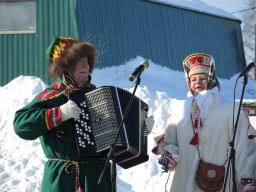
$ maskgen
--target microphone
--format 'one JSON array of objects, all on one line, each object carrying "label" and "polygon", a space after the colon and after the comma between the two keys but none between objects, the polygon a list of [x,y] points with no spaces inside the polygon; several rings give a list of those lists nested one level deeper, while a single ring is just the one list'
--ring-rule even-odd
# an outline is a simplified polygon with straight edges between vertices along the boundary
[{"label": "microphone", "polygon": [[145,68],[148,68],[149,64],[148,61],[145,60],[141,62],[140,66],[136,68],[134,72],[127,78],[131,81],[132,81],[140,74],[144,71]]},{"label": "microphone", "polygon": [[247,74],[252,68],[256,67],[256,65],[252,60],[246,67],[239,75],[238,78],[239,78]]}]

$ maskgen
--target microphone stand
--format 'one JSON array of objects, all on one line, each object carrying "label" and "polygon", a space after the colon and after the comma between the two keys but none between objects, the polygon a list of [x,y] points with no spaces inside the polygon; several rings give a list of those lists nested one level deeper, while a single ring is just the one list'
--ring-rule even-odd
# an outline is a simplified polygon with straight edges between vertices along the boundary
[{"label": "microphone stand", "polygon": [[[135,95],[135,93],[139,84],[140,84],[141,80],[140,76],[142,72],[141,71],[137,78],[136,85],[133,92],[131,97],[126,108],[124,115],[121,122],[119,126],[119,130],[114,141],[115,142],[111,144],[111,148],[108,154],[106,162],[104,167],[98,180],[98,184],[99,186],[102,182],[106,174],[106,171],[108,166],[108,162],[110,162],[111,164],[111,179],[113,192],[116,192],[116,166],[115,151],[115,147],[119,136],[121,132],[121,129],[129,111]],[[111,162],[110,161],[111,159]]]},{"label": "microphone stand", "polygon": [[247,75],[244,75],[243,83],[243,87],[238,110],[236,121],[234,129],[234,132],[232,141],[229,142],[229,146],[228,157],[229,160],[228,161],[227,171],[226,173],[224,185],[223,192],[225,192],[226,184],[229,172],[230,164],[231,162],[232,164],[232,192],[237,192],[236,183],[236,177],[235,160],[235,152],[236,154],[234,147],[235,138],[238,124],[240,113],[241,108],[242,104],[243,97],[244,95],[245,87],[248,81],[248,79]]}]

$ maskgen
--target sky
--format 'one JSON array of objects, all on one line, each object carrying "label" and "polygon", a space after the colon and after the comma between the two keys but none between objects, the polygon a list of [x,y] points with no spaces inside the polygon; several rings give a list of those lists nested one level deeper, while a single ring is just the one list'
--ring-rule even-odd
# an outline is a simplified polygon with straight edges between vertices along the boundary
[{"label": "sky", "polygon": [[229,13],[231,13],[239,11],[244,9],[245,7],[244,2],[246,1],[244,0],[201,0],[201,1],[209,4],[210,5],[221,8],[225,10]]},{"label": "sky", "polygon": [[247,9],[245,3],[246,0],[201,0],[201,1],[206,3],[212,6],[214,6],[223,9],[229,13],[237,17],[241,20],[243,20],[242,15],[241,17],[241,12],[238,12],[245,9]]},{"label": "sky", "polygon": [[[47,160],[44,155],[40,144],[39,139],[27,141],[20,138],[13,132],[13,122],[15,111],[26,105],[40,92],[44,90],[47,86],[40,78],[31,76],[19,76],[6,85],[0,88],[0,107],[1,105],[0,115],[0,192],[41,192],[41,184],[44,166]],[[167,122],[168,115],[174,113],[179,109],[179,105],[186,97],[188,90],[183,72],[169,69],[156,64],[149,60],[149,67],[141,74],[141,82],[136,92],[136,96],[141,99],[149,105],[149,109],[148,116],[154,115],[155,123],[152,133],[148,135],[148,150],[149,160],[146,162],[128,169],[124,169],[117,165],[117,192],[164,192],[166,184],[168,191],[172,182],[173,173],[171,173],[168,181],[168,173],[161,173],[161,166],[157,164],[158,156],[154,155],[151,150],[155,145],[153,138],[163,133]],[[139,56],[133,58],[121,65],[102,69],[95,69],[92,74],[92,81],[97,87],[104,86],[115,86],[132,92],[135,85],[135,81],[129,81],[128,77],[140,64],[145,58]],[[238,73],[229,79],[219,79],[223,95],[227,98],[233,99],[234,86]],[[256,82],[249,79],[245,91],[244,99],[250,101],[256,98]],[[236,99],[240,98],[242,87],[242,77],[238,81],[236,91]],[[255,118],[251,118],[252,125],[255,126],[256,122]],[[161,73],[161,78],[158,77]]]},{"label": "sky", "polygon": [[[209,12],[219,14],[223,15],[221,16],[227,15],[221,11],[222,10],[223,10],[231,15],[232,15],[242,20],[241,13],[234,13],[245,9],[245,3],[243,3],[247,0],[153,0],[151,1],[156,1],[173,4],[173,5],[177,5],[182,7],[184,6],[188,8],[190,8],[189,7],[197,10],[201,10],[203,12]],[[222,9],[221,10],[217,10],[220,9]]]}]

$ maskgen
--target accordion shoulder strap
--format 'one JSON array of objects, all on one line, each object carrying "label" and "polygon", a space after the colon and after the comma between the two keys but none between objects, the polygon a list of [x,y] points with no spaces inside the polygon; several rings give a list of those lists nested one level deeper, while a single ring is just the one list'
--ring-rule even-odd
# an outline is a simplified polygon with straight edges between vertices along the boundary
[{"label": "accordion shoulder strap", "polygon": [[61,139],[65,142],[74,147],[76,146],[75,142],[70,138],[65,135],[64,132],[61,131],[56,128],[55,130],[54,128],[54,131],[57,137]]}]

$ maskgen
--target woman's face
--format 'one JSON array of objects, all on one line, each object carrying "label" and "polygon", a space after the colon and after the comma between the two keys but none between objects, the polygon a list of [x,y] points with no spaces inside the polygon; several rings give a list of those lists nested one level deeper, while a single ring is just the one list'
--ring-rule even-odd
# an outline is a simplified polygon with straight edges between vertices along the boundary
[{"label": "woman's face", "polygon": [[190,77],[190,85],[193,92],[193,95],[196,96],[200,93],[198,92],[204,91],[202,90],[207,90],[208,82],[208,75],[204,74],[196,74]]},{"label": "woman's face", "polygon": [[77,82],[81,84],[85,84],[88,80],[89,70],[90,72],[90,67],[88,62],[88,58],[86,57],[82,58],[81,58],[76,65],[74,71],[73,69],[72,73]]}]

